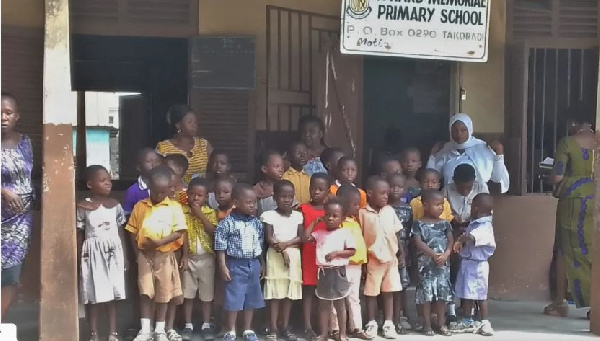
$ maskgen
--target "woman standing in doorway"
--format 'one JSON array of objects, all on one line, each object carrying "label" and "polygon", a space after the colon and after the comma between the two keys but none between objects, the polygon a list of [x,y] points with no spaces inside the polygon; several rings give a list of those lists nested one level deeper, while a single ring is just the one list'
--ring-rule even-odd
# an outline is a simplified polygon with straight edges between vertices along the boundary
[{"label": "woman standing in doorway", "polygon": [[569,129],[572,135],[564,138],[558,144],[554,161],[553,180],[555,184],[555,194],[558,198],[555,239],[555,247],[557,252],[556,265],[556,293],[552,303],[544,309],[544,313],[549,315],[566,317],[569,313],[565,295],[567,290],[577,307],[589,307],[591,290],[591,259],[590,252],[592,241],[592,231],[594,227],[594,166],[596,142],[596,135],[591,123],[594,114],[592,105],[580,102],[570,106],[570,124]]},{"label": "woman standing in doorway", "polygon": [[431,151],[431,155],[426,167],[435,169],[442,174],[445,184],[451,183],[453,178],[454,170],[459,164],[467,163],[473,166],[476,172],[476,180],[487,187],[487,183],[490,181],[500,184],[500,189],[501,193],[507,192],[509,187],[509,175],[504,162],[504,149],[501,143],[496,141],[489,145],[485,142],[473,136],[473,124],[471,119],[468,115],[459,113],[450,118],[450,127],[451,141],[447,143],[441,148],[442,144],[436,144]]},{"label": "woman standing in doorway", "polygon": [[20,117],[15,97],[7,93],[1,93],[1,140],[2,152],[1,175],[2,180],[1,191],[2,204],[1,215],[2,266],[1,275],[1,309],[2,318],[16,297],[22,264],[28,249],[32,225],[32,216],[31,209],[34,196],[31,181],[31,175],[33,163],[33,154],[30,140],[27,136],[15,131],[15,127]]},{"label": "woman standing in doorway", "polygon": [[158,143],[156,148],[158,153],[164,156],[172,154],[180,154],[187,157],[189,164],[188,169],[183,179],[188,183],[193,177],[204,177],[206,173],[208,159],[213,150],[212,145],[205,139],[197,137],[198,130],[197,117],[191,108],[186,105],[174,105],[168,110],[167,117],[167,121],[174,131],[174,135],[172,139],[165,140]]}]

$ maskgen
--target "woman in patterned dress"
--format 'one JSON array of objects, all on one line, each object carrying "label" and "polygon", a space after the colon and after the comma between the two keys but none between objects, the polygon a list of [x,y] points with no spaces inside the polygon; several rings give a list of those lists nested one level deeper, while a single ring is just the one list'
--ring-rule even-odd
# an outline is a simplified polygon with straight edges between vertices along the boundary
[{"label": "woman in patterned dress", "polygon": [[204,177],[207,169],[208,159],[213,150],[212,144],[205,139],[197,137],[198,129],[197,117],[191,108],[186,105],[174,105],[169,110],[167,114],[167,121],[173,129],[175,134],[172,139],[165,140],[158,143],[156,148],[157,152],[163,156],[171,154],[180,154],[186,156],[188,160],[189,166],[184,178],[187,184],[193,177]]},{"label": "woman in patterned dress", "polygon": [[2,200],[1,219],[2,262],[1,283],[1,311],[3,317],[16,296],[22,264],[28,249],[32,225],[32,217],[31,208],[34,197],[31,182],[31,174],[33,163],[33,154],[30,139],[14,130],[16,124],[20,117],[15,97],[7,93],[1,93],[1,136],[2,154],[1,175],[2,179],[1,196]]}]

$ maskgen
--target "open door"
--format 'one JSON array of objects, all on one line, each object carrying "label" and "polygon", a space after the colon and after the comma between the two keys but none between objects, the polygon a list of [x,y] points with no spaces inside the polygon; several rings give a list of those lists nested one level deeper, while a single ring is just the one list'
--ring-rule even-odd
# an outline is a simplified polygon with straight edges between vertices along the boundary
[{"label": "open door", "polygon": [[139,174],[136,168],[136,156],[141,148],[149,147],[148,138],[150,130],[150,116],[147,110],[147,103],[143,94],[137,94],[135,95],[125,95],[119,97],[119,111],[120,125],[119,148],[120,180],[135,180]]}]

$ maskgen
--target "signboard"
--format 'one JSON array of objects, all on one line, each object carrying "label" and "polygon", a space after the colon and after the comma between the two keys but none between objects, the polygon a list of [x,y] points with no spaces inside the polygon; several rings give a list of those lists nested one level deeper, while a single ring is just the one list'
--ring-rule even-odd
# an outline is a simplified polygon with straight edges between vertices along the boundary
[{"label": "signboard", "polygon": [[440,59],[471,62],[486,62],[488,57],[488,37],[491,0],[344,0],[342,4],[341,25],[342,29],[341,40],[341,52],[347,54],[409,57],[423,59]]}]

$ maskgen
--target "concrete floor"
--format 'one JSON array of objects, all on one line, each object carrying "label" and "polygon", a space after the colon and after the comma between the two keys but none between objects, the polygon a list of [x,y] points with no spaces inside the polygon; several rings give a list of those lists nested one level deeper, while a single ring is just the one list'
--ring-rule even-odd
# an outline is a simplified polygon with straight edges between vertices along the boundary
[{"label": "concrete floor", "polygon": [[[497,333],[492,337],[485,337],[478,335],[463,334],[451,336],[452,339],[463,340],[487,339],[494,340],[542,340],[557,341],[561,340],[570,341],[600,339],[589,333],[589,321],[585,319],[587,309],[572,309],[569,318],[558,318],[546,316],[540,313],[544,306],[544,302],[490,301],[490,320]],[[38,341],[37,308],[32,305],[18,305],[7,314],[5,323],[15,323],[18,327],[18,341]],[[432,337],[416,334],[401,335],[399,340],[426,340]],[[85,323],[82,323],[81,328],[82,335],[81,340],[85,340]],[[444,339],[445,337],[436,335],[433,339]],[[200,336],[195,336],[194,341],[201,341]],[[0,341],[5,340],[0,333]],[[122,339],[126,341],[127,337]]]}]

